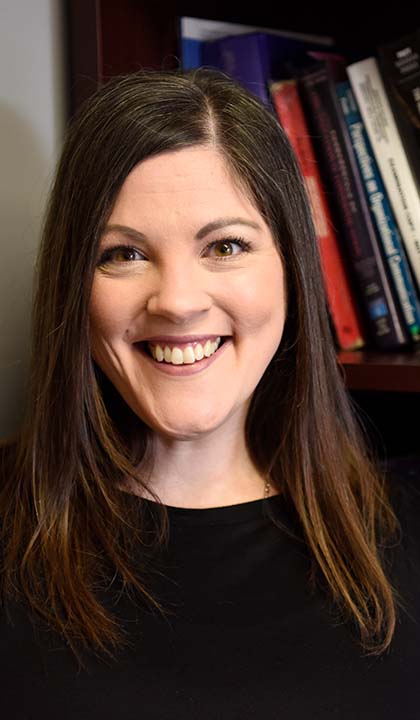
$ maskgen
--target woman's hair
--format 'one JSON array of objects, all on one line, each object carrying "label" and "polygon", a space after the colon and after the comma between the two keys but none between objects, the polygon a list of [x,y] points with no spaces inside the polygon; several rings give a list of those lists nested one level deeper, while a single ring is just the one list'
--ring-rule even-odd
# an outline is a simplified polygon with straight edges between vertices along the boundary
[{"label": "woman's hair", "polygon": [[112,79],[92,95],[70,124],[50,196],[36,268],[32,322],[30,368],[23,423],[18,435],[3,444],[0,507],[3,559],[1,601],[23,600],[48,624],[64,635],[75,654],[86,647],[114,658],[114,652],[129,642],[114,616],[106,611],[100,597],[117,577],[122,590],[166,613],[148,585],[153,569],[149,550],[168,541],[168,512],[153,492],[159,509],[152,542],[146,542],[146,510],[140,496],[135,504],[119,486],[130,477],[147,489],[147,478],[138,476],[136,468],[150,446],[151,430],[135,415],[91,358],[89,332],[89,303],[99,240],[122,184],[132,169],[148,157],[193,146],[210,145],[221,154],[235,179],[268,223],[284,264],[287,287],[287,316],[281,343],[254,392],[246,423],[246,442],[255,465],[289,501],[311,561],[310,586],[324,589],[331,602],[331,609],[359,627],[362,649],[378,655],[390,645],[395,628],[398,594],[386,574],[384,548],[399,526],[390,501],[385,477],[379,471],[344,386],[331,331],[317,243],[303,180],[288,141],[271,107],[263,105],[256,97],[221,72],[203,68],[191,71],[143,71]]}]

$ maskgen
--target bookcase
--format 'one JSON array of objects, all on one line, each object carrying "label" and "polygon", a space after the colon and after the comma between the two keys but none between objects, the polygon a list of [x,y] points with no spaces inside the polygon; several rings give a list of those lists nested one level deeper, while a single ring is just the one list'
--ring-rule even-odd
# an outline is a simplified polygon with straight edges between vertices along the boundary
[{"label": "bookcase", "polygon": [[[179,2],[168,0],[152,3],[145,0],[66,0],[65,17],[68,44],[69,90],[70,116],[99,84],[114,75],[135,71],[141,68],[175,68],[180,66],[180,54],[177,19],[181,15],[242,23],[262,27],[331,36],[344,48],[348,47],[362,58],[375,51],[375,46],[411,31],[420,25],[420,8],[415,2],[399,10],[395,4],[383,5],[379,12],[373,2],[356,0],[346,6],[336,2],[334,7],[322,0],[312,4],[290,3],[275,3],[262,0],[245,8],[230,1],[209,3]],[[338,361],[342,367],[349,391],[360,410],[372,439],[380,454],[393,455],[420,454],[420,443],[417,414],[420,410],[420,349],[405,353],[343,352],[338,354]]]}]

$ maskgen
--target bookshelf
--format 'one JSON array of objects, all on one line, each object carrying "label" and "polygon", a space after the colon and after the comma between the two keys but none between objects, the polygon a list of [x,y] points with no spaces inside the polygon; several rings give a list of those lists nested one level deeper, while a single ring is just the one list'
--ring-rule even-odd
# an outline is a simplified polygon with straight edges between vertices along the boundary
[{"label": "bookshelf", "polygon": [[[143,0],[68,0],[66,4],[66,19],[69,65],[69,109],[71,115],[96,88],[99,83],[114,75],[135,71],[141,68],[177,68],[181,62],[177,32],[177,17],[182,15],[214,19],[313,34],[332,35],[342,47],[348,46],[354,52],[357,37],[357,50],[361,58],[375,50],[375,46],[410,31],[420,25],[420,13],[414,3],[399,13],[395,13],[395,5],[383,6],[379,14],[357,0],[349,6],[348,18],[343,16],[343,9],[337,3],[334,9],[323,0],[304,9],[299,3],[277,4],[262,0],[253,7],[240,8],[228,0],[221,5],[214,3],[207,6],[173,0],[163,0],[159,3],[150,3]],[[358,405],[378,432],[390,453],[420,453],[411,420],[420,400],[420,350],[406,353],[342,352],[337,355],[349,390]]]}]

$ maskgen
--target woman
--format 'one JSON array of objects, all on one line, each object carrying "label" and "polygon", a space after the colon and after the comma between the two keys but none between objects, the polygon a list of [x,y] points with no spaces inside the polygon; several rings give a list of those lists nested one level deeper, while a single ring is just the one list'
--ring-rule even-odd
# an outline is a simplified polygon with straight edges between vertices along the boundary
[{"label": "woman", "polygon": [[0,638],[5,717],[131,718],[372,718],[417,717],[419,642],[418,544],[419,498],[411,483],[389,482],[369,456],[337,367],[315,237],[303,183],[287,141],[273,113],[248,92],[219,72],[204,69],[190,72],[142,72],[112,80],[96,92],[70,126],[52,190],[38,262],[27,409],[21,434],[3,447],[1,505],[3,555],[2,594],[4,609]]}]

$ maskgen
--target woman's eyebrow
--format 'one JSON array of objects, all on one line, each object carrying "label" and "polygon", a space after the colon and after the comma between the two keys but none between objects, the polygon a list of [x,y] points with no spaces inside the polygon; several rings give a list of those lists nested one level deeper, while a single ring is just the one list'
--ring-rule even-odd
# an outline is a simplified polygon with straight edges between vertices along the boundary
[{"label": "woman's eyebrow", "polygon": [[236,217],[230,217],[226,218],[220,218],[207,224],[197,232],[195,237],[198,241],[213,231],[232,225],[244,225],[258,230],[262,230],[261,226],[257,223],[244,218]]},{"label": "woman's eyebrow", "polygon": [[[198,231],[195,236],[195,240],[200,240],[212,232],[231,225],[242,225],[250,227],[257,230],[262,230],[261,226],[255,222],[244,218],[236,217],[228,217],[226,218],[219,218],[207,224]],[[121,233],[134,240],[141,241],[147,240],[147,236],[143,233],[131,227],[119,224],[111,224],[106,226],[103,235],[116,231]]]},{"label": "woman's eyebrow", "polygon": [[118,232],[128,237],[133,240],[141,241],[147,239],[146,235],[135,229],[128,226],[123,225],[119,224],[111,224],[106,226],[103,232],[103,236],[112,232]]}]

